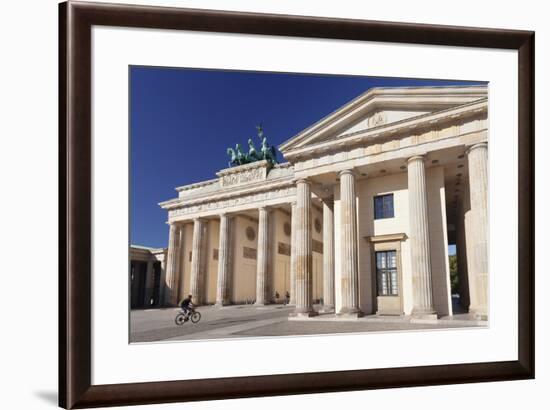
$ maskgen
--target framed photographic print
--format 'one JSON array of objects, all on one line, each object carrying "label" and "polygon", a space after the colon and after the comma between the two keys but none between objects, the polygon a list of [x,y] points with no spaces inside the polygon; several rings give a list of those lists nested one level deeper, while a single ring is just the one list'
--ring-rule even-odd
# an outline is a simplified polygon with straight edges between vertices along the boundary
[{"label": "framed photographic print", "polygon": [[60,4],[60,233],[60,375],[60,405],[67,408],[138,404],[534,378],[534,32],[521,31],[77,2]]}]

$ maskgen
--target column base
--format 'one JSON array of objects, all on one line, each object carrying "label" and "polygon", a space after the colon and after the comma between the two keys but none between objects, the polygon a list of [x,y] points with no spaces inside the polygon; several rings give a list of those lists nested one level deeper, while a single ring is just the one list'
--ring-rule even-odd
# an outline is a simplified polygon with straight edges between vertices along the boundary
[{"label": "column base", "polygon": [[296,308],[293,312],[289,313],[289,317],[311,317],[318,316],[318,312],[315,311],[311,308]]},{"label": "column base", "polygon": [[216,302],[214,306],[216,308],[221,308],[227,306],[231,304],[230,302]]},{"label": "column base", "polygon": [[340,310],[337,314],[338,317],[353,318],[358,318],[364,316],[364,314],[360,309],[353,307],[344,307],[340,309]]},{"label": "column base", "polygon": [[413,308],[413,310],[411,313],[411,318],[415,319],[428,320],[437,320],[438,316],[436,311],[432,309],[421,309]]},{"label": "column base", "polygon": [[319,311],[319,313],[335,313],[335,306],[333,305],[322,305],[322,307]]},{"label": "column base", "polygon": [[267,303],[259,302],[257,302],[253,304],[253,306],[258,307],[263,307],[267,305]]}]

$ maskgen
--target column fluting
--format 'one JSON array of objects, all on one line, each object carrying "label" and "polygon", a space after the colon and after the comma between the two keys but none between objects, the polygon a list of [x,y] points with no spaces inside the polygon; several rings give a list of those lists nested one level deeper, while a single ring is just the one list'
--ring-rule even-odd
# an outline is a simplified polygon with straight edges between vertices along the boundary
[{"label": "column fluting", "polygon": [[202,302],[202,278],[203,274],[202,269],[202,256],[203,248],[202,244],[203,240],[204,220],[200,219],[194,219],[191,265],[190,282],[190,292],[192,296],[192,303],[199,306]]},{"label": "column fluting", "polygon": [[333,198],[328,198],[323,201],[323,311],[328,312],[333,311],[335,306],[334,295],[335,278],[334,273],[334,202]]},{"label": "column fluting", "polygon": [[177,295],[177,289],[175,289],[175,277],[177,273],[178,261],[178,252],[180,236],[180,227],[174,223],[171,223],[169,231],[169,239],[167,259],[165,281],[163,285],[163,304],[168,305],[174,304],[173,300]]},{"label": "column fluting", "polygon": [[291,207],[291,244],[290,267],[290,298],[289,305],[296,305],[296,222],[297,218],[296,211],[296,202],[292,202]]},{"label": "column fluting", "polygon": [[268,274],[269,242],[268,240],[269,236],[268,232],[269,230],[269,210],[265,207],[260,207],[259,210],[258,235],[257,254],[256,292],[256,298],[255,305],[262,306],[268,302],[267,297]]},{"label": "column fluting", "polygon": [[217,283],[216,302],[216,306],[222,306],[230,304],[229,295],[230,269],[231,264],[230,251],[230,229],[231,219],[225,214],[221,214],[220,219],[219,246],[218,255],[218,268]]},{"label": "column fluting", "polygon": [[437,315],[433,304],[432,281],[428,216],[427,193],[424,156],[413,156],[408,161],[408,183],[410,231],[412,266],[413,294],[413,315],[418,316],[430,316]]},{"label": "column fluting", "polygon": [[311,191],[310,182],[304,179],[301,179],[296,182],[296,193],[297,197],[296,204],[296,244],[295,251],[296,277],[295,282],[296,292],[296,306],[293,315],[298,316],[313,316],[317,313],[313,310],[312,299],[312,248],[311,225]]},{"label": "column fluting", "polygon": [[471,222],[469,236],[465,239],[471,244],[471,260],[469,276],[470,296],[470,303],[469,312],[483,318],[487,318],[488,286],[488,171],[488,143],[479,143],[470,147],[467,151],[469,178],[470,208]]},{"label": "column fluting", "polygon": [[183,299],[182,295],[184,288],[183,284],[184,274],[183,270],[184,266],[183,259],[184,246],[185,226],[181,225],[179,230],[178,241],[178,246],[176,256],[176,272],[173,278],[173,289],[175,290],[172,295],[172,304],[177,305]]},{"label": "column fluting", "polygon": [[362,313],[359,308],[358,291],[358,265],[357,232],[356,197],[355,178],[354,170],[345,170],[340,172],[340,239],[341,253],[340,257],[341,261],[341,292],[342,304],[339,314],[360,316]]}]

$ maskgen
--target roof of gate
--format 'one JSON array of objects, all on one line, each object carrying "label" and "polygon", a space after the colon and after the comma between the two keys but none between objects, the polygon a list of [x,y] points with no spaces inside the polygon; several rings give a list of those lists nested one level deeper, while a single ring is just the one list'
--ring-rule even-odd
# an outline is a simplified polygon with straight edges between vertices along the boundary
[{"label": "roof of gate", "polygon": [[299,149],[341,138],[359,131],[369,129],[382,128],[403,120],[418,117],[471,103],[475,101],[487,99],[487,86],[483,85],[479,86],[410,87],[372,88],[318,121],[288,140],[279,145],[279,150],[284,154]]}]

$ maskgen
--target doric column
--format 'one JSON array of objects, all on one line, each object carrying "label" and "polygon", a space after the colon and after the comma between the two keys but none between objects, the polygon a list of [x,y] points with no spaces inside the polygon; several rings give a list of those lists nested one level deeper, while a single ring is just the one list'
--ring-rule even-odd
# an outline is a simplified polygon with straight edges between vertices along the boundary
[{"label": "doric column", "polygon": [[153,265],[154,261],[150,259],[147,262],[146,271],[145,286],[144,299],[142,302],[144,306],[150,306],[151,302],[153,287]]},{"label": "doric column", "polygon": [[164,292],[163,293],[163,300],[166,305],[174,304],[173,300],[177,297],[177,290],[175,287],[175,278],[177,274],[179,249],[180,235],[180,227],[173,223],[170,224],[169,237],[168,251],[165,281],[163,285]]},{"label": "doric column", "polygon": [[256,298],[255,305],[262,306],[267,303],[268,274],[269,256],[269,237],[268,233],[269,229],[269,210],[265,207],[260,207],[259,210],[258,236],[257,253],[257,263],[256,286]]},{"label": "doric column", "polygon": [[184,256],[185,226],[181,225],[179,231],[179,242],[177,254],[176,273],[174,276],[174,284],[173,288],[175,291],[173,295],[173,299],[172,304],[176,305],[180,303],[187,295],[183,296],[184,286],[183,284],[184,274],[183,270],[184,266]]},{"label": "doric column", "polygon": [[470,304],[470,296],[468,280],[468,269],[467,248],[465,236],[466,234],[466,225],[465,202],[466,198],[464,197],[458,199],[458,203],[456,221],[456,249],[458,268],[458,280],[460,299],[460,303],[463,308],[468,309]]},{"label": "doric column", "polygon": [[414,156],[408,160],[408,183],[410,230],[413,289],[413,315],[433,318],[436,314],[433,304],[429,233],[428,219],[427,192],[425,172],[424,156]]},{"label": "doric column", "polygon": [[190,292],[192,296],[192,303],[198,305],[202,303],[202,262],[203,242],[204,220],[196,218],[198,219],[194,219],[193,238],[192,249],[191,268],[190,279]]},{"label": "doric column", "polygon": [[355,174],[353,170],[345,170],[340,172],[340,210],[341,215],[340,226],[341,266],[341,286],[342,306],[338,314],[361,316],[362,314],[359,308],[358,291],[358,262],[357,239],[357,222],[356,205]]},{"label": "doric column", "polygon": [[296,213],[296,202],[292,202],[291,207],[291,244],[290,267],[290,296],[289,305],[296,305],[296,222],[297,218]]},{"label": "doric column", "polygon": [[335,279],[334,274],[334,215],[333,206],[334,202],[332,197],[324,200],[323,203],[323,312],[329,312],[333,311],[335,306],[334,297],[334,283]]},{"label": "doric column", "polygon": [[469,236],[465,240],[470,243],[471,249],[471,260],[469,276],[470,294],[470,312],[482,318],[486,318],[487,314],[488,282],[487,284],[488,266],[488,214],[487,201],[488,179],[487,163],[488,157],[488,148],[487,143],[480,143],[472,146],[467,150],[469,174],[470,212],[471,223],[469,232]]},{"label": "doric column", "polygon": [[228,286],[230,278],[230,222],[230,218],[225,214],[221,214],[220,219],[219,246],[218,257],[217,293],[216,294],[216,306],[220,307],[229,304],[229,290]]},{"label": "doric column", "polygon": [[296,275],[295,279],[296,307],[293,314],[295,316],[312,316],[316,315],[312,305],[312,248],[311,225],[311,191],[310,182],[304,179],[301,179],[296,182],[296,238],[295,255]]}]

